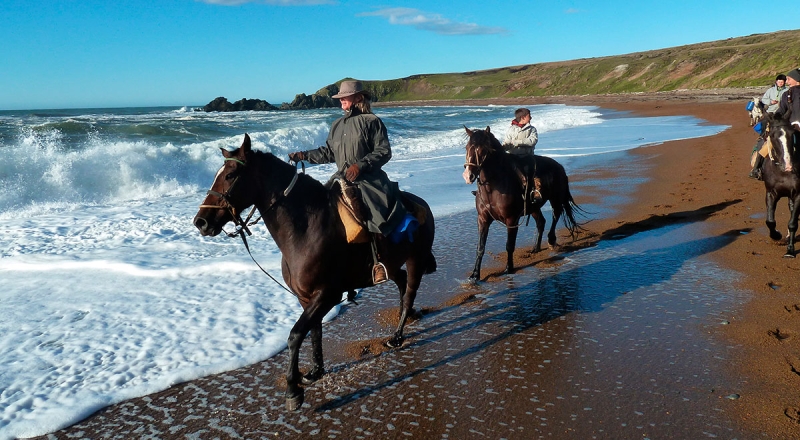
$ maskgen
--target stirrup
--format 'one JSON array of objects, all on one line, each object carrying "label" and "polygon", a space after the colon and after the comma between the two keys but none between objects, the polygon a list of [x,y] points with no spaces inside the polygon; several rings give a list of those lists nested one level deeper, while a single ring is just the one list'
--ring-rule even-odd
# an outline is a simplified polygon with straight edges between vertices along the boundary
[{"label": "stirrup", "polygon": [[372,272],[373,284],[376,285],[381,284],[388,281],[388,274],[386,268],[382,262],[378,262],[373,265]]}]

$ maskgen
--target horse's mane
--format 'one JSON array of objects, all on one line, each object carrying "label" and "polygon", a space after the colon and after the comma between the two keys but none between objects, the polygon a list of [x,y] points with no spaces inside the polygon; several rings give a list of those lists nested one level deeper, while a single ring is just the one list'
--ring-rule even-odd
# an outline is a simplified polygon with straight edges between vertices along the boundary
[{"label": "horse's mane", "polygon": [[471,141],[473,145],[487,147],[489,147],[496,152],[504,152],[502,145],[498,139],[494,135],[491,131],[477,129],[472,131]]},{"label": "horse's mane", "polygon": [[[298,173],[297,167],[290,164],[284,161],[280,158],[269,152],[265,152],[256,150],[251,150],[252,158],[261,171],[265,169],[269,170],[269,174],[280,179],[281,183],[288,184],[293,174]],[[326,198],[329,191],[324,184],[312,177],[302,172],[297,181],[297,185],[301,185],[304,195],[308,197],[318,193]]]}]

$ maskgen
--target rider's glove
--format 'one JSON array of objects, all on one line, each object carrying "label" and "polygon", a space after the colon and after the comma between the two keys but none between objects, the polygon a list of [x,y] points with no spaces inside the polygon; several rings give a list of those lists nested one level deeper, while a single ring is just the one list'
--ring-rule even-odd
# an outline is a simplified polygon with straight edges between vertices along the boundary
[{"label": "rider's glove", "polygon": [[345,175],[346,180],[352,182],[358,177],[360,173],[360,169],[358,165],[357,164],[353,164],[346,170]]},{"label": "rider's glove", "polygon": [[288,156],[289,160],[296,163],[307,159],[306,158],[305,152],[300,151],[298,152],[289,153]]}]

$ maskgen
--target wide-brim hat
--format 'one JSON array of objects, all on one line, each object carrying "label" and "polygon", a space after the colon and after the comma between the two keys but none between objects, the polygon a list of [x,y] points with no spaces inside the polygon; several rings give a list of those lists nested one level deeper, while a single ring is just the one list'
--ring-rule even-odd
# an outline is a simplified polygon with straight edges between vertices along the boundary
[{"label": "wide-brim hat", "polygon": [[798,82],[800,82],[800,70],[796,69],[793,69],[786,74],[786,76],[793,79]]},{"label": "wide-brim hat", "polygon": [[364,90],[363,85],[360,81],[343,81],[339,88],[339,92],[331,97],[334,98],[340,98],[349,96],[354,95],[360,93],[365,96],[366,99],[371,99],[371,96],[368,91]]}]

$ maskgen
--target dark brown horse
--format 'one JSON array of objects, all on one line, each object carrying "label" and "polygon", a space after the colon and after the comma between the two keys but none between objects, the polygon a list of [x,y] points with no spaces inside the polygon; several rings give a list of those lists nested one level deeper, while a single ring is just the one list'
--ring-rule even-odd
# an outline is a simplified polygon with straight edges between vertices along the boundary
[{"label": "dark brown horse", "polygon": [[[250,137],[246,133],[242,146],[232,152],[221,150],[225,160],[193,222],[203,236],[217,236],[228,221],[242,224],[240,213],[249,206],[255,205],[282,254],[282,275],[288,286],[298,298],[303,308],[303,312],[292,329],[288,338],[289,360],[286,396],[288,410],[296,410],[303,404],[304,396],[302,385],[309,385],[324,375],[322,348],[322,319],[342,298],[343,292],[373,285],[371,270],[373,259],[370,244],[348,244],[345,229],[339,218],[335,195],[316,180],[304,174],[297,174],[296,168],[271,154],[252,150]],[[410,209],[409,201],[424,210],[426,217],[413,236],[413,241],[405,239],[396,244],[388,240],[381,255],[389,277],[398,286],[401,296],[400,323],[387,345],[398,347],[404,342],[403,329],[412,308],[423,275],[436,271],[436,261],[431,250],[434,239],[434,218],[426,202],[413,194],[403,192],[404,201]],[[303,377],[299,370],[299,350],[304,338],[311,333],[313,369]]]},{"label": "dark brown horse", "polygon": [[766,224],[769,230],[769,237],[775,241],[782,239],[782,234],[776,230],[775,211],[778,202],[782,197],[787,197],[790,214],[788,225],[787,249],[785,257],[795,258],[795,236],[798,226],[798,215],[800,215],[800,164],[797,160],[797,137],[799,133],[786,121],[775,118],[768,114],[765,116],[769,129],[769,141],[772,146],[771,150],[762,167],[764,184],[766,191],[766,203],[767,213]]},{"label": "dark brown horse", "polygon": [[[483,257],[490,224],[496,220],[507,227],[507,239],[506,243],[507,259],[505,273],[514,272],[513,257],[520,218],[527,214],[534,218],[537,230],[534,252],[539,252],[546,221],[540,209],[549,200],[552,210],[552,221],[548,236],[548,242],[551,247],[556,247],[555,227],[563,214],[563,221],[573,237],[580,228],[574,216],[579,207],[575,204],[569,190],[568,177],[563,167],[553,159],[543,156],[521,157],[506,153],[499,142],[487,126],[486,130],[471,130],[465,128],[469,139],[466,146],[465,179],[469,185],[477,180],[476,207],[478,218],[479,240],[476,252],[476,261],[470,280],[474,282],[479,279],[481,263]],[[514,170],[522,165],[524,161],[529,161],[528,170],[535,170],[535,174],[541,181],[541,201],[534,203],[528,198],[524,200],[522,183]]]}]

